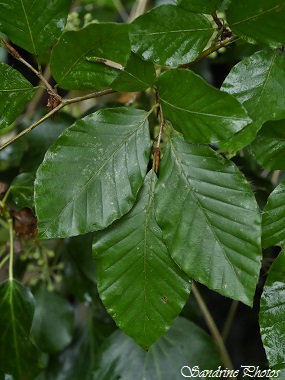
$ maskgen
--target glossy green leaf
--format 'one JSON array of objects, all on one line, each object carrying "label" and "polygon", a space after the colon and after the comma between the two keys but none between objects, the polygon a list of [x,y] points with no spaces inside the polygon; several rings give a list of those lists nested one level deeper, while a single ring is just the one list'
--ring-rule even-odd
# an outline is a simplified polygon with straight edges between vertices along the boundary
[{"label": "glossy green leaf", "polygon": [[129,92],[146,90],[153,85],[156,79],[156,75],[154,65],[150,62],[146,62],[141,59],[135,54],[131,53],[130,57],[125,68],[120,73],[113,83],[109,86],[118,91],[124,91]]},{"label": "glossy green leaf", "polygon": [[235,96],[244,106],[253,121],[257,120],[261,123],[270,120],[277,120],[285,117],[285,113],[284,104],[282,100],[282,96],[285,84],[285,53],[278,49],[276,50],[264,50],[257,52],[234,66],[222,85],[222,89],[228,93]]},{"label": "glossy green leaf", "polygon": [[44,287],[42,287],[35,292],[35,312],[31,330],[31,337],[36,345],[42,352],[53,353],[63,350],[71,341],[73,336],[74,324],[74,312],[72,307],[68,301],[65,298],[58,294],[47,291]]},{"label": "glossy green leaf", "polygon": [[132,51],[138,54],[145,60],[153,62],[157,64],[170,66],[173,67],[193,61],[202,51],[210,39],[213,33],[213,29],[211,23],[203,15],[191,13],[179,7],[172,5],[164,5],[155,8],[134,20],[130,26],[130,38],[132,47]]},{"label": "glossy green leaf", "polygon": [[180,137],[171,138],[161,163],[159,179],[155,194],[156,212],[157,221],[163,232],[163,237],[173,259],[190,277],[225,296],[241,301],[248,305],[252,305],[256,285],[258,280],[261,261],[260,236],[260,219],[259,210],[249,184],[233,163],[223,158],[207,146],[197,146],[186,142]]},{"label": "glossy green leaf", "polygon": [[209,14],[219,9],[223,2],[223,0],[203,0],[205,1],[197,0],[178,0],[178,6],[179,6],[191,12],[195,12],[200,13]]},{"label": "glossy green leaf", "polygon": [[99,294],[107,310],[121,329],[145,349],[149,348],[170,326],[185,304],[191,288],[190,281],[172,260],[162,239],[162,234],[157,224],[154,216],[153,197],[154,185],[156,181],[155,175],[152,171],[147,174],[145,182],[138,195],[137,202],[130,212],[110,227],[95,236],[93,244],[93,250],[97,264],[98,284]]},{"label": "glossy green leaf", "polygon": [[51,356],[49,360],[48,367],[39,379],[35,379],[38,380],[91,380],[94,358],[94,344],[93,333],[91,323],[87,320],[84,325],[76,329],[72,343],[63,351],[56,355]]},{"label": "glossy green leaf", "polygon": [[284,365],[285,350],[285,346],[283,337],[285,333],[285,305],[283,301],[284,300],[285,286],[285,253],[283,249],[275,260],[270,269],[267,277],[260,303],[260,311],[259,316],[261,336],[266,354],[270,367]]},{"label": "glossy green leaf", "polygon": [[271,246],[284,245],[285,241],[285,206],[284,208],[285,200],[285,181],[282,181],[269,196],[268,201],[264,209],[262,217],[262,243],[264,248]]},{"label": "glossy green leaf", "polygon": [[279,121],[272,121],[265,123],[258,133],[256,138],[253,142],[250,147],[251,152],[253,153],[257,161],[264,167],[270,170],[285,170],[285,163],[284,159],[285,155],[285,120],[281,120]]},{"label": "glossy green leaf", "polygon": [[[220,361],[217,349],[212,340],[204,331],[193,323],[183,318],[177,318],[172,326],[165,335],[160,338],[147,352],[135,344],[135,342],[120,331],[114,332],[105,342],[102,347],[95,366],[96,370],[93,380],[102,380],[117,379],[130,380],[175,379],[186,379],[181,373],[181,368],[185,366],[193,367],[198,366],[201,372],[203,370],[219,369]],[[189,375],[189,370],[184,368],[184,374]],[[217,380],[219,377],[210,377]]]},{"label": "glossy green leaf", "polygon": [[9,197],[17,207],[19,210],[26,207],[33,208],[34,204],[34,182],[35,178],[33,173],[22,173],[15,177],[11,184],[9,192]]},{"label": "glossy green leaf", "polygon": [[202,78],[191,71],[180,69],[169,70],[161,75],[157,82],[158,92],[164,117],[171,122],[174,128],[181,132],[186,140],[198,143],[207,143],[219,141],[232,136],[246,126],[251,120],[247,115],[245,110],[235,98],[207,84]]},{"label": "glossy green leaf", "polygon": [[104,228],[129,211],[135,201],[137,193],[143,182],[147,168],[150,150],[150,140],[147,119],[148,115],[145,111],[121,107],[123,108],[104,109],[79,120],[64,132],[48,151],[42,164],[38,169],[35,184],[35,204],[40,238],[67,237],[85,233]]},{"label": "glossy green leaf", "polygon": [[110,85],[119,74],[120,70],[107,65],[101,62],[96,61],[97,58],[106,59],[124,66],[126,65],[130,52],[130,45],[128,33],[128,25],[124,24],[106,23],[101,24],[91,24],[78,31],[71,31],[63,33],[57,44],[53,47],[51,58],[51,69],[53,77],[61,88],[68,89],[91,90],[99,90]]},{"label": "glossy green leaf", "polygon": [[34,312],[34,299],[30,291],[22,286],[17,280],[8,280],[0,284],[0,324],[1,328],[0,351],[0,374],[3,379],[5,373],[13,376],[15,380],[19,380],[24,378],[31,379],[37,371],[37,351],[30,341],[29,336],[31,326]]},{"label": "glossy green leaf", "polygon": [[0,61],[0,129],[8,127],[23,111],[26,105],[32,98],[35,92],[35,90],[30,82],[25,79],[18,71]]},{"label": "glossy green leaf", "polygon": [[241,37],[252,43],[262,43],[269,47],[274,48],[284,44],[285,40],[284,33],[285,35],[285,26],[284,22],[285,14],[285,0],[250,0],[252,1],[242,0],[237,1],[231,0],[226,10],[226,18],[232,31]]},{"label": "glossy green leaf", "polygon": [[97,296],[97,280],[95,264],[92,255],[92,247],[93,234],[89,234],[87,235],[79,236],[68,239],[62,257],[64,264],[64,283],[69,292],[75,296],[79,301],[83,302],[90,301]]},{"label": "glossy green leaf", "polygon": [[39,54],[52,45],[61,34],[65,26],[69,9],[72,2],[71,0],[36,0],[32,1],[28,0],[1,0],[0,9],[0,31],[5,33],[13,43],[34,54]]},{"label": "glossy green leaf", "polygon": [[230,138],[225,140],[219,141],[219,147],[222,152],[235,152],[250,144],[255,138],[260,128],[260,123],[257,121],[254,122],[249,124],[243,129],[239,132],[235,134]]},{"label": "glossy green leaf", "polygon": [[244,106],[254,123],[250,124],[240,133],[233,137],[232,141],[225,142],[225,147],[221,146],[223,150],[232,148],[236,150],[248,145],[255,137],[264,122],[271,120],[277,120],[285,118],[285,110],[283,100],[283,93],[285,85],[285,54],[280,50],[263,50],[256,53],[235,65],[222,85],[222,90],[236,97],[239,102]]}]

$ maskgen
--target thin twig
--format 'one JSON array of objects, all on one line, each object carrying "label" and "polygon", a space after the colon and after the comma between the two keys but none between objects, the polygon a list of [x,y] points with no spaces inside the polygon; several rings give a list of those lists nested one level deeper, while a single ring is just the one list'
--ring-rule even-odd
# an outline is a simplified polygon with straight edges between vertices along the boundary
[{"label": "thin twig", "polygon": [[157,173],[159,168],[160,163],[161,151],[160,145],[161,143],[163,129],[165,125],[165,121],[162,109],[159,102],[158,94],[156,92],[157,103],[159,108],[158,108],[160,123],[160,127],[155,150],[154,158],[155,163],[154,167],[155,173]]},{"label": "thin twig", "polygon": [[226,341],[229,332],[235,315],[237,310],[238,304],[239,306],[239,301],[236,301],[234,300],[231,305],[227,318],[222,331],[222,337],[224,342]]},{"label": "thin twig", "polygon": [[49,94],[60,100],[60,97],[53,88],[40,71],[37,70],[19,54],[17,50],[4,39],[0,37],[2,41],[5,45],[8,51],[12,54],[14,58],[21,62],[33,72],[44,84]]},{"label": "thin twig", "polygon": [[119,0],[112,0],[114,5],[115,5],[116,8],[123,21],[126,22],[128,21],[129,16],[126,10],[122,4],[123,3]]},{"label": "thin twig", "polygon": [[144,13],[147,7],[148,0],[137,0],[132,9],[129,17],[128,22],[131,22],[138,17]]},{"label": "thin twig", "polygon": [[116,93],[117,91],[110,88],[108,88],[103,90],[88,94],[78,97],[76,97],[68,99],[62,99],[62,102],[64,106],[70,104],[78,102],[85,100],[94,98],[106,95],[113,93]]},{"label": "thin twig", "polygon": [[0,270],[4,265],[7,261],[8,261],[10,256],[8,255],[4,257],[4,258],[0,263]]},{"label": "thin twig", "polygon": [[79,97],[77,97],[69,99],[61,99],[61,101],[59,105],[58,105],[40,119],[22,131],[14,137],[8,141],[0,147],[0,151],[2,150],[29,132],[43,122],[54,115],[60,110],[67,105],[89,99],[93,98],[98,97],[112,93],[115,93],[116,91],[112,89],[106,89],[101,91],[100,91],[89,94]]},{"label": "thin twig", "polygon": [[209,311],[194,282],[192,284],[192,292],[201,310],[206,321],[208,327],[212,335],[215,342],[220,353],[221,359],[224,366],[229,369],[233,369],[233,365],[230,358],[220,333]]},{"label": "thin twig", "polygon": [[219,18],[218,17],[216,12],[214,12],[210,15],[212,15],[214,21],[218,27],[219,30],[222,30],[223,28],[223,24]]},{"label": "thin twig", "polygon": [[9,280],[13,280],[13,269],[14,251],[14,238],[13,221],[11,217],[8,221],[9,227],[10,245],[10,249],[9,260],[10,258],[9,265]]},{"label": "thin twig", "polygon": [[[29,119],[33,116],[34,112],[37,108],[40,101],[41,101],[42,97],[45,92],[46,88],[40,85],[43,83],[41,79],[40,78],[40,82],[38,84],[38,89],[34,97],[32,102],[27,106],[27,111],[24,118]],[[47,80],[45,81],[49,82],[51,75],[50,67],[51,66],[47,65],[42,75]]]},{"label": "thin twig", "polygon": [[188,68],[192,66],[201,60],[208,56],[214,52],[227,45],[237,40],[239,37],[234,34],[230,37],[226,38],[222,41],[214,44],[207,49],[202,52],[194,61],[178,66],[178,68]]}]

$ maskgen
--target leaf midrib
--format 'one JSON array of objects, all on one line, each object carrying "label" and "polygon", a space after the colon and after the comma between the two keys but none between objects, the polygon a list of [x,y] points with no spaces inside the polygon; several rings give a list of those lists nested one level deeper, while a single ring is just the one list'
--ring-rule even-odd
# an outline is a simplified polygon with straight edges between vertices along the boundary
[{"label": "leaf midrib", "polygon": [[[234,26],[244,23],[250,20],[255,19],[266,14],[267,13],[271,12],[276,10],[277,11],[283,7],[284,7],[285,3],[283,3],[281,4],[276,6],[272,8],[262,12],[249,17],[240,21],[235,22],[230,24],[231,27]],[[251,0],[247,0],[249,1]]]},{"label": "leaf midrib", "polygon": [[23,11],[26,21],[26,22],[29,32],[32,45],[34,54],[36,54],[37,53],[32,32],[29,21],[27,15],[26,10],[23,3],[23,0],[19,0],[21,1],[21,6],[22,4]]},{"label": "leaf midrib", "polygon": [[250,115],[254,112],[257,106],[260,102],[263,95],[265,91],[265,89],[268,83],[269,79],[273,66],[274,63],[277,56],[277,50],[275,50],[273,55],[272,55],[270,64],[268,70],[268,71],[265,77],[260,94],[254,106],[251,110],[248,111]]},{"label": "leaf midrib", "polygon": [[[208,223],[207,223],[211,230],[223,253],[225,258],[227,261],[229,265],[233,270],[236,273],[236,269],[227,256],[226,252],[222,244],[218,238],[213,227],[210,222],[207,214],[199,199],[193,190],[193,188],[191,184],[188,180],[188,178],[184,170],[183,164],[182,164],[181,160],[180,160],[173,142],[171,138],[170,139],[171,147],[173,152],[175,156],[175,158],[186,181],[189,185],[189,189],[187,190],[187,194],[191,193],[194,197],[199,208],[202,212],[205,218]],[[242,285],[241,281],[239,281],[241,285]],[[238,276],[235,277],[239,278]]]},{"label": "leaf midrib", "polygon": [[249,120],[247,117],[243,118],[238,118],[229,116],[225,116],[216,114],[203,113],[201,112],[195,111],[177,106],[168,102],[162,98],[161,97],[161,101],[166,104],[170,107],[177,109],[180,111],[186,112],[191,114],[209,117],[225,119],[240,121],[242,120],[249,121]]},{"label": "leaf midrib", "polygon": [[[74,195],[61,211],[56,218],[55,218],[50,222],[48,227],[40,234],[42,234],[46,235],[46,233],[50,228],[51,224],[52,224],[61,217],[62,214],[67,208],[78,196],[88,185],[89,182],[103,169],[106,164],[110,162],[111,159],[113,159],[114,155],[123,147],[126,142],[126,140],[120,144],[120,145],[113,153],[112,155],[108,155],[108,158],[99,169],[95,172],[93,174],[82,186],[80,190]],[[133,132],[128,135],[128,140],[135,134],[144,123],[148,117],[147,113],[141,122],[140,122],[138,126]]]}]

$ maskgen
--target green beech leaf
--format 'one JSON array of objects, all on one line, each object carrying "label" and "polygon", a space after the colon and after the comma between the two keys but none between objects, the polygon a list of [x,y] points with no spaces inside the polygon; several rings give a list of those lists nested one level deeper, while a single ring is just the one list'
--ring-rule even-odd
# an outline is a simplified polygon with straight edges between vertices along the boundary
[{"label": "green beech leaf", "polygon": [[269,47],[274,48],[284,44],[285,40],[284,33],[285,35],[285,26],[284,22],[285,14],[285,0],[254,0],[250,1],[246,0],[241,0],[237,1],[231,0],[226,10],[226,19],[232,31],[241,37],[252,43],[261,43],[266,45]]},{"label": "green beech leaf", "polygon": [[171,138],[161,162],[159,179],[155,193],[156,215],[158,223],[163,232],[163,237],[172,257],[176,262],[189,276],[225,296],[242,301],[248,305],[252,305],[255,289],[259,275],[261,260],[260,237],[260,217],[258,208],[249,184],[233,163],[224,159],[207,146],[197,146],[186,142],[180,137]]},{"label": "green beech leaf", "polygon": [[282,246],[285,242],[285,226],[284,222],[285,218],[285,209],[284,205],[285,189],[285,181],[282,181],[274,190],[269,197],[262,216],[262,244],[264,248],[277,245]]},{"label": "green beech leaf", "polygon": [[285,151],[285,120],[281,120],[275,121],[266,122],[260,130],[255,139],[250,146],[250,150],[254,155],[257,161],[264,167],[270,170],[277,170],[275,169],[285,170],[285,163],[284,159]]},{"label": "green beech leaf", "polygon": [[57,44],[53,47],[51,58],[51,70],[54,78],[60,87],[65,89],[94,90],[99,90],[111,84],[119,74],[120,70],[98,61],[97,58],[109,60],[123,66],[127,65],[127,61],[130,54],[130,45],[128,33],[128,25],[124,24],[106,23],[100,24],[91,24],[78,31],[70,31],[63,33]]},{"label": "green beech leaf", "polygon": [[161,75],[157,82],[159,96],[164,117],[172,123],[174,128],[181,132],[186,140],[198,143],[208,143],[222,140],[233,135],[242,129],[251,121],[244,109],[234,97],[211,86],[205,82],[202,78],[191,71],[180,69],[169,70]]},{"label": "green beech leaf", "polygon": [[190,291],[190,281],[172,260],[162,239],[162,234],[155,220],[153,204],[153,193],[156,176],[152,171],[147,174],[145,182],[138,195],[137,202],[130,212],[107,229],[94,236],[93,250],[97,264],[98,284],[98,290],[101,298],[107,310],[121,329],[145,349],[149,348],[170,326],[174,319],[180,312],[186,301]]},{"label": "green beech leaf", "polygon": [[34,183],[35,177],[33,173],[22,173],[15,177],[10,186],[9,191],[9,199],[11,199],[19,210],[26,207],[33,208],[34,204]]},{"label": "green beech leaf", "polygon": [[81,326],[75,330],[74,338],[71,344],[63,351],[56,355],[52,355],[49,359],[48,367],[40,378],[35,380],[90,380],[93,368],[94,354],[94,333],[89,319]]},{"label": "green beech leaf", "polygon": [[40,238],[65,237],[81,234],[104,228],[129,211],[135,201],[137,193],[142,184],[147,168],[150,150],[150,140],[147,119],[148,115],[145,111],[121,107],[123,108],[105,109],[96,112],[78,121],[65,131],[51,147],[48,151],[43,162],[37,172],[35,184],[35,204]]},{"label": "green beech leaf", "polygon": [[182,8],[172,5],[163,5],[155,8],[134,20],[130,26],[130,35],[132,50],[146,60],[162,65],[167,65],[173,67],[193,61],[202,51],[210,39],[214,31],[210,22],[205,16],[188,12]]},{"label": "green beech leaf", "polygon": [[119,91],[124,91],[129,92],[146,90],[154,84],[156,76],[154,65],[150,62],[146,62],[141,59],[135,54],[131,53],[130,57],[125,68],[120,73],[118,76],[110,86],[112,89]]},{"label": "green beech leaf", "polygon": [[225,140],[219,141],[219,147],[222,152],[235,152],[250,144],[255,138],[260,128],[260,123],[256,121],[247,125],[246,127],[239,132],[234,135],[230,138]]},{"label": "green beech leaf", "polygon": [[[93,379],[98,380],[121,379],[125,380],[166,379],[181,379],[186,378],[181,375],[181,368],[185,366],[193,367],[195,366],[199,367],[200,371],[207,369],[208,370],[219,368],[220,361],[217,349],[210,336],[192,322],[182,318],[177,318],[172,326],[146,353],[141,347],[137,346],[133,340],[128,337],[121,331],[116,331],[105,341],[97,358],[95,368],[96,370]],[[189,375],[189,370],[184,367],[184,374]],[[213,379],[218,379],[218,377],[213,377]]]},{"label": "green beech leaf", "polygon": [[35,293],[35,298],[36,304],[34,317],[31,330],[31,334],[33,341],[41,351],[49,353],[54,353],[62,350],[71,342],[73,334],[74,324],[74,315],[73,308],[65,298],[58,294],[47,291],[43,286],[37,291]]},{"label": "green beech leaf", "polygon": [[[270,268],[264,288],[260,303],[260,312],[259,314],[260,328],[263,344],[270,367],[275,367],[279,368],[285,365],[284,356],[285,358],[285,347],[283,338],[285,330],[285,304],[281,301],[284,299],[285,287],[285,253],[283,249],[279,254],[278,258],[274,262]],[[277,377],[272,374],[271,377]]]},{"label": "green beech leaf", "polygon": [[37,371],[37,348],[31,344],[29,337],[34,311],[34,299],[30,291],[22,286],[17,280],[8,280],[0,284],[0,324],[1,328],[0,351],[0,374],[2,379],[5,373],[13,376],[15,380],[26,378],[30,380]]},{"label": "green beech leaf", "polygon": [[92,246],[93,234],[88,234],[86,235],[73,237],[68,240],[65,246],[66,248],[62,254],[62,259],[64,263],[64,284],[68,291],[72,294],[81,302],[85,302],[94,299],[97,295],[97,280],[95,264],[92,254]]},{"label": "green beech leaf", "polygon": [[209,14],[218,9],[222,5],[223,1],[224,0],[203,0],[205,1],[197,0],[178,0],[178,1],[177,5],[191,12],[195,12],[200,13]]},{"label": "green beech leaf", "polygon": [[276,50],[265,50],[257,52],[251,56],[238,63],[231,71],[225,80],[221,89],[234,96],[246,109],[249,115],[254,122],[249,125],[230,140],[224,142],[219,146],[224,150],[237,150],[249,144],[255,137],[258,131],[264,123],[269,120],[277,120],[285,118],[285,110],[283,102],[283,93],[285,85],[285,53],[278,49]]},{"label": "green beech leaf", "polygon": [[23,111],[26,105],[32,98],[35,92],[35,90],[30,82],[25,79],[18,71],[13,69],[12,67],[0,62],[0,129],[8,127]]},{"label": "green beech leaf", "polygon": [[31,53],[38,54],[42,52],[53,44],[62,32],[65,26],[69,9],[71,5],[72,0],[12,0],[1,0],[0,9],[0,31],[6,34],[12,42]]}]

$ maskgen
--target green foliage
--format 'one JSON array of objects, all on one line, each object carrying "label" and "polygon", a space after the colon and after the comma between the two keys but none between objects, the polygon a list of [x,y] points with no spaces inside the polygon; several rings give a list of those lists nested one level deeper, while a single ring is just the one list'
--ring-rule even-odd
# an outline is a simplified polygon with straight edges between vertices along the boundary
[{"label": "green foliage", "polygon": [[43,352],[54,353],[62,350],[72,341],[74,322],[74,316],[72,307],[67,300],[60,295],[48,291],[42,287],[35,292],[35,301],[36,305],[35,312],[31,329],[31,335],[32,339],[38,348]]},{"label": "green foliage", "polygon": [[173,67],[192,61],[199,55],[213,34],[213,29],[211,24],[203,15],[191,13],[173,5],[165,5],[154,9],[136,19],[130,26],[130,36],[132,47],[132,51],[141,56],[144,60],[153,62],[161,65],[165,65]]},{"label": "green foliage", "polygon": [[16,379],[24,376],[30,378],[37,372],[37,359],[38,353],[36,347],[32,345],[29,339],[29,333],[32,323],[34,311],[34,299],[30,291],[24,287],[16,280],[8,280],[0,284],[0,319],[2,334],[0,346],[0,372],[2,379],[6,372],[11,375]]},{"label": "green foliage", "polygon": [[[48,151],[43,162],[38,170],[35,185],[36,212],[39,218],[39,237],[45,238],[73,236],[104,228],[130,210],[134,203],[138,190],[142,183],[146,172],[150,148],[150,144],[147,115],[145,111],[128,108],[118,108],[101,110],[78,121],[64,132]],[[57,188],[52,206],[48,194]]]},{"label": "green foliage", "polygon": [[69,9],[71,4],[71,0],[36,0],[32,2],[28,0],[17,0],[13,1],[7,0],[2,0],[1,5],[0,31],[6,34],[11,40],[15,44],[32,53],[37,55],[44,52],[48,47],[52,46],[61,34],[65,26]]},{"label": "green foliage", "polygon": [[21,114],[29,100],[31,100],[35,93],[35,89],[33,87],[20,73],[4,63],[0,62],[0,74],[1,78],[0,89],[0,110],[1,114],[0,125],[0,129],[6,128]]},{"label": "green foliage", "polygon": [[[249,306],[260,305],[260,332],[268,363],[261,359],[259,364],[283,376],[285,371],[284,321],[284,254],[285,228],[284,137],[285,106],[284,1],[182,0],[150,3],[132,0],[126,1],[2,0],[0,7],[1,58],[0,67],[0,320],[1,329],[0,358],[0,379],[57,380],[174,379],[183,378],[182,366],[211,370],[220,367],[233,368],[225,343],[228,327],[235,322],[233,305],[228,312],[220,295]],[[203,298],[214,302],[218,325],[225,324],[223,333],[219,331]],[[197,326],[197,318],[205,318],[211,336]],[[221,65],[225,72],[217,87],[217,68]],[[262,293],[260,289],[265,272],[272,262]]]},{"label": "green foliage", "polygon": [[[202,78],[189,71],[176,69],[167,71],[161,75],[157,82],[158,91],[164,116],[168,120],[173,124],[177,130],[181,132],[186,140],[198,143],[209,143],[218,141],[224,138],[230,137],[239,131],[251,121],[247,115],[241,104],[232,97],[207,84]],[[195,88],[195,92],[189,94],[189,88]]]},{"label": "green foliage", "polygon": [[135,339],[143,348],[148,349],[169,327],[186,302],[191,288],[189,279],[171,259],[162,238],[162,233],[155,220],[153,198],[154,188],[156,181],[154,173],[149,172],[137,198],[136,204],[129,213],[100,234],[96,234],[93,244],[93,249],[98,269],[98,290],[102,300],[110,314],[122,330]]},{"label": "green foliage", "polygon": [[218,9],[222,5],[223,1],[224,0],[206,0],[202,2],[199,0],[194,0],[190,1],[186,0],[178,0],[177,3],[181,7],[186,9],[191,12],[195,12],[200,13],[209,14]]},{"label": "green foliage", "polygon": [[118,75],[120,71],[95,60],[101,58],[111,60],[124,66],[126,65],[130,52],[130,48],[127,25],[113,24],[91,24],[77,31],[64,32],[52,51],[51,60],[51,69],[53,77],[57,82],[59,87],[66,89],[93,90],[99,90],[111,84]]},{"label": "green foliage", "polygon": [[[100,355],[97,360],[96,366],[98,369],[95,373],[94,380],[111,379],[121,379],[130,380],[135,378],[140,380],[153,378],[157,379],[161,378],[178,379],[183,378],[180,374],[181,367],[187,362],[190,366],[197,365],[202,369],[207,369],[216,368],[219,364],[219,356],[216,348],[207,334],[193,323],[182,318],[177,318],[172,326],[165,335],[161,338],[146,352],[138,346],[128,337],[118,330],[110,336],[105,342],[103,346]],[[137,374],[138,368],[144,370]],[[172,353],[170,357],[168,355],[169,351]]]},{"label": "green foliage", "polygon": [[260,0],[258,4],[254,1],[240,0],[237,4],[234,0],[230,0],[226,13],[227,20],[231,28],[236,34],[252,43],[261,43],[273,49],[281,46],[284,42],[284,37],[285,27],[283,22],[285,14],[285,4],[283,0],[273,0],[269,2],[266,0]]},{"label": "green foliage", "polygon": [[163,232],[163,236],[172,257],[189,276],[224,295],[251,305],[255,291],[261,261],[260,238],[260,219],[259,212],[250,188],[248,184],[236,167],[229,161],[225,160],[214,152],[208,147],[189,144],[180,137],[170,138],[161,167],[160,176],[156,190],[157,221]]}]

